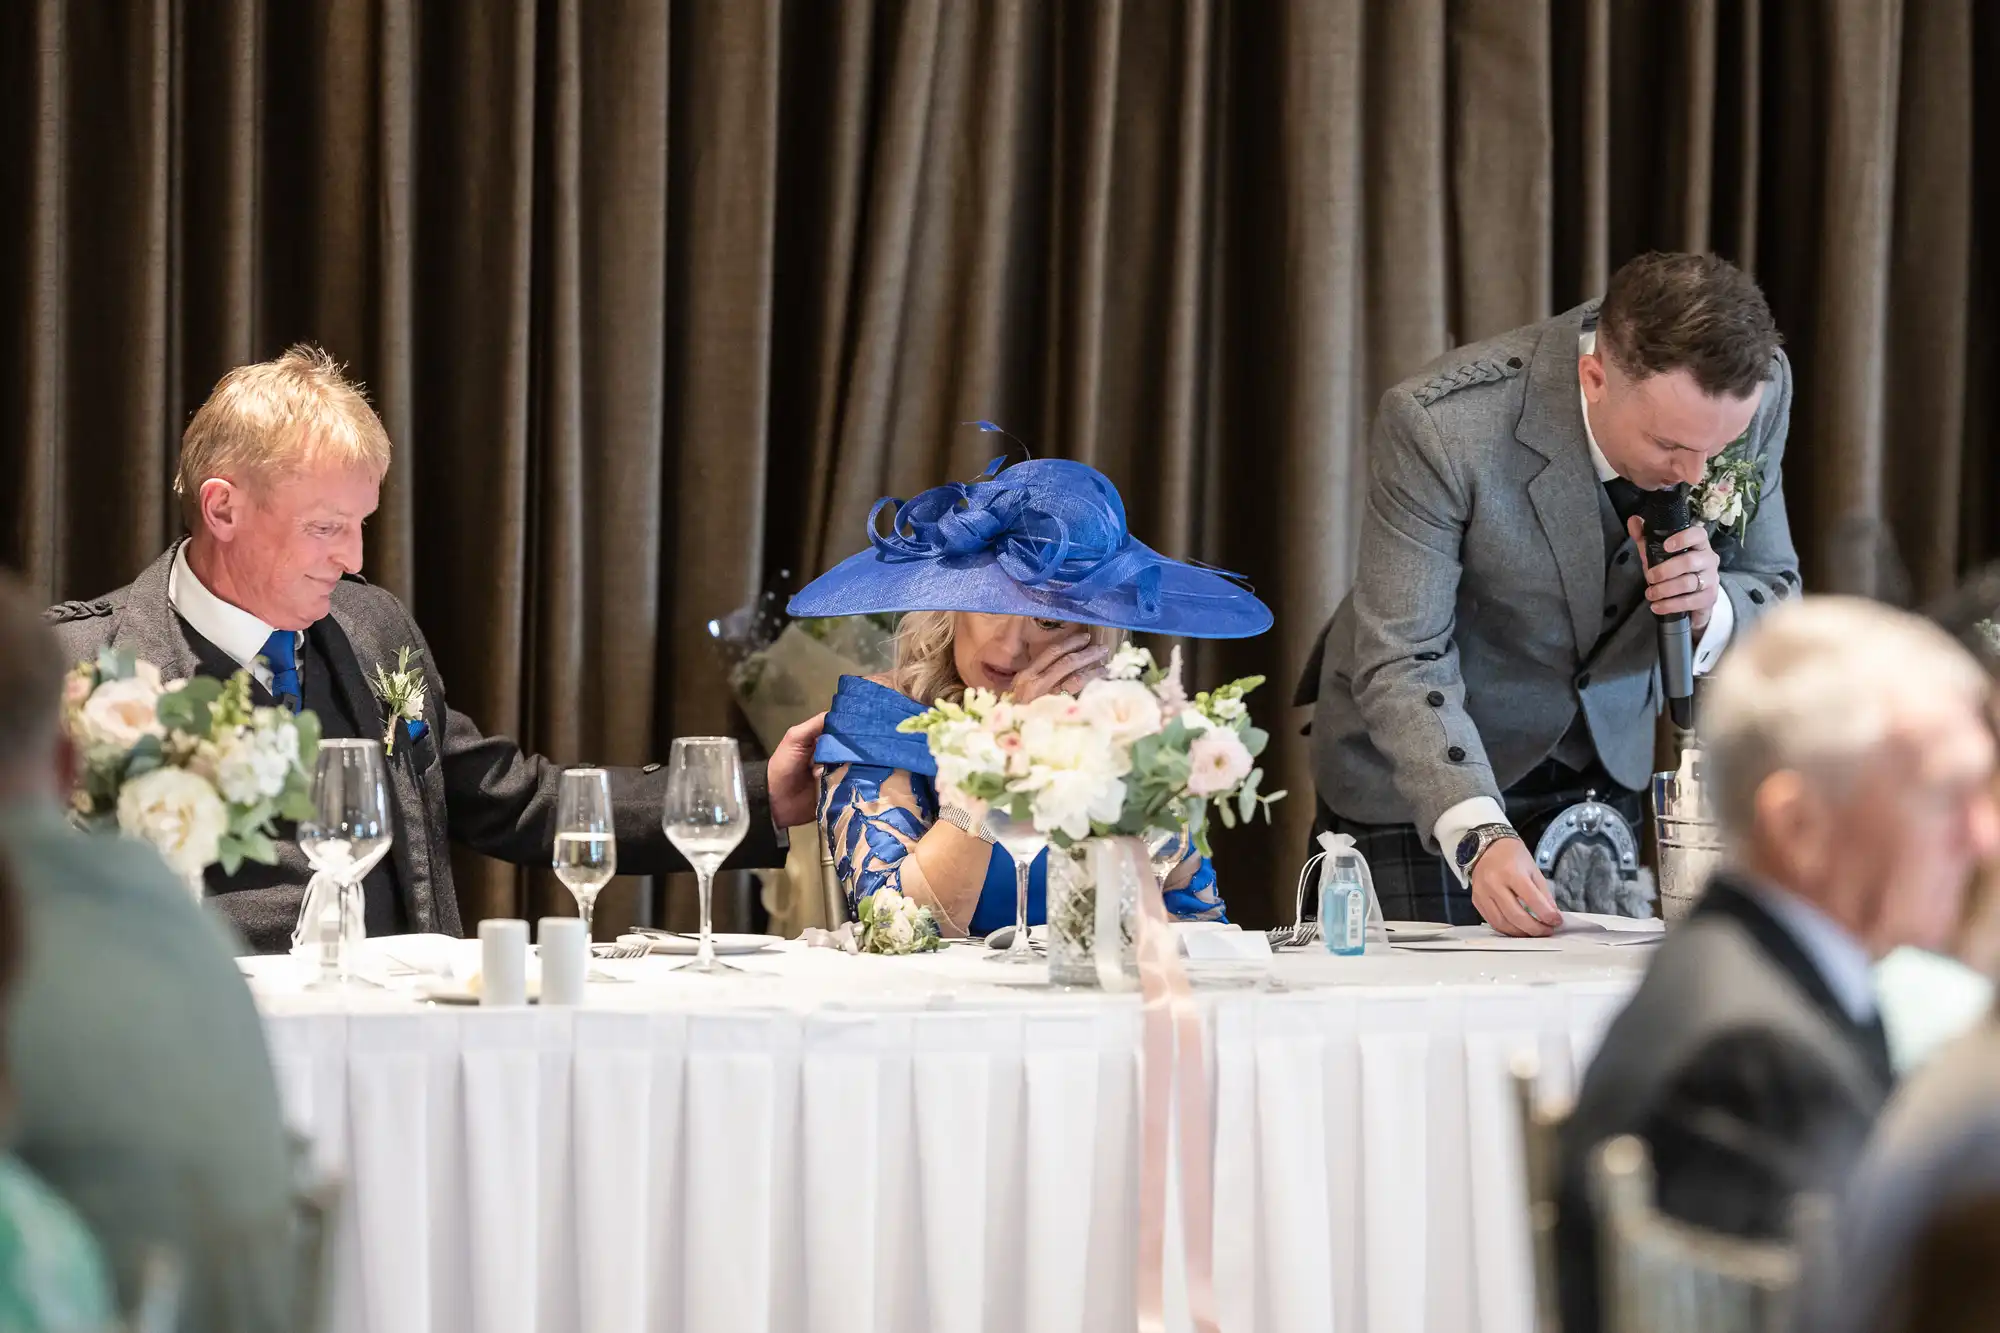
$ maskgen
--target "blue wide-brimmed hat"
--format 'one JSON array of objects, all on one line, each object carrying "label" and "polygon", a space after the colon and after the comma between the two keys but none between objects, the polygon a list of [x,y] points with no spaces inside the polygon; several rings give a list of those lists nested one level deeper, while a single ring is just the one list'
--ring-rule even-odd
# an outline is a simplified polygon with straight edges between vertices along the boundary
[{"label": "blue wide-brimmed hat", "polygon": [[[891,496],[878,501],[868,517],[869,549],[846,559],[795,595],[787,610],[802,618],[926,610],[974,612],[1053,619],[1157,634],[1203,638],[1243,638],[1261,634],[1272,626],[1273,614],[1235,575],[1166,558],[1131,536],[1120,494],[1100,471],[1072,460],[1036,459],[1005,466],[998,459],[980,479],[932,488],[905,502]],[[886,534],[879,525],[884,510],[894,510]]]}]

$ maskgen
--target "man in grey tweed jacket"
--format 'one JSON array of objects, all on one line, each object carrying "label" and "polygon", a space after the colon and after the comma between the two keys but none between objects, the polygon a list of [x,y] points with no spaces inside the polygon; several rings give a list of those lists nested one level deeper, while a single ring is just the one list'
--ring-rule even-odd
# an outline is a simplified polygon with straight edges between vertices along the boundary
[{"label": "man in grey tweed jacket", "polygon": [[[1456,351],[1386,393],[1377,415],[1356,582],[1323,635],[1296,701],[1314,703],[1313,760],[1322,827],[1353,834],[1370,863],[1389,916],[1488,923],[1508,934],[1548,934],[1560,917],[1534,861],[1531,844],[1559,811],[1593,789],[1637,822],[1661,703],[1655,616],[1687,611],[1694,626],[1698,675],[1711,667],[1735,630],[1799,589],[1780,472],[1793,391],[1790,368],[1762,292],[1741,272],[1712,255],[1644,255],[1621,268],[1599,301]],[[1640,492],[1705,478],[1740,473],[1740,506],[1716,491],[1703,521],[1667,541],[1670,559],[1648,566],[1637,511]]]}]

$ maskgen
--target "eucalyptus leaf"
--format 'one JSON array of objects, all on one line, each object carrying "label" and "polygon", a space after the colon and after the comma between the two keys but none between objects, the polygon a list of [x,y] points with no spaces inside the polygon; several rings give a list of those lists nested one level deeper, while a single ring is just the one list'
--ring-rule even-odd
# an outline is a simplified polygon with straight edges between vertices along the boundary
[{"label": "eucalyptus leaf", "polygon": [[1253,759],[1261,755],[1267,746],[1270,738],[1265,730],[1249,725],[1239,735],[1249,754]]},{"label": "eucalyptus leaf", "polygon": [[225,834],[218,842],[218,861],[225,875],[232,876],[236,874],[244,859],[243,842],[234,836]]}]

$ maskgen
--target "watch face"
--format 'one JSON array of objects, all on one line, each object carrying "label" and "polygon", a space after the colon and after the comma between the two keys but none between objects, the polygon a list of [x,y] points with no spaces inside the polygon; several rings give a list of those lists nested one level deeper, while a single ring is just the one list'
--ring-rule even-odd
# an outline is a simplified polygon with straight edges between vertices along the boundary
[{"label": "watch face", "polygon": [[1466,869],[1476,857],[1480,843],[1479,834],[1475,831],[1468,831],[1461,839],[1455,851],[1455,860],[1461,870]]}]

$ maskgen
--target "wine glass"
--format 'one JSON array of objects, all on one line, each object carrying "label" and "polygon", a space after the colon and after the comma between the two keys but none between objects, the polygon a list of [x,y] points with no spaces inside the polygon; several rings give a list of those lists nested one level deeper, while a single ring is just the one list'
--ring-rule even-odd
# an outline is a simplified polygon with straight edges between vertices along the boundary
[{"label": "wine glass", "polygon": [[[321,741],[315,762],[312,797],[315,815],[298,826],[298,844],[311,866],[335,880],[340,927],[329,977],[323,956],[321,976],[308,989],[346,989],[356,982],[349,940],[351,926],[364,922],[361,882],[388,851],[393,839],[381,742],[371,739],[330,739]],[[307,923],[316,937],[319,922]]]},{"label": "wine glass", "polygon": [[1047,836],[1036,827],[1032,819],[1016,820],[1001,809],[989,809],[985,823],[996,842],[1007,851],[1014,863],[1016,884],[1016,911],[1013,935],[1006,950],[989,956],[987,961],[1004,964],[1037,963],[1038,958],[1029,938],[1028,897],[1032,863],[1048,846]]},{"label": "wine glass", "polygon": [[569,768],[560,775],[557,824],[552,857],[554,872],[577,902],[587,941],[593,938],[594,910],[599,892],[616,873],[617,856],[608,775],[602,768]]},{"label": "wine glass", "polygon": [[682,852],[698,876],[700,928],[697,956],[680,969],[708,973],[742,971],[715,959],[711,912],[713,875],[744,838],[749,815],[741,760],[735,739],[718,737],[676,738],[671,751],[662,826],[672,844]]},{"label": "wine glass", "polygon": [[1163,891],[1169,878],[1193,849],[1193,845],[1185,827],[1181,826],[1171,831],[1152,829],[1147,831],[1145,839],[1150,867],[1157,884]]}]

